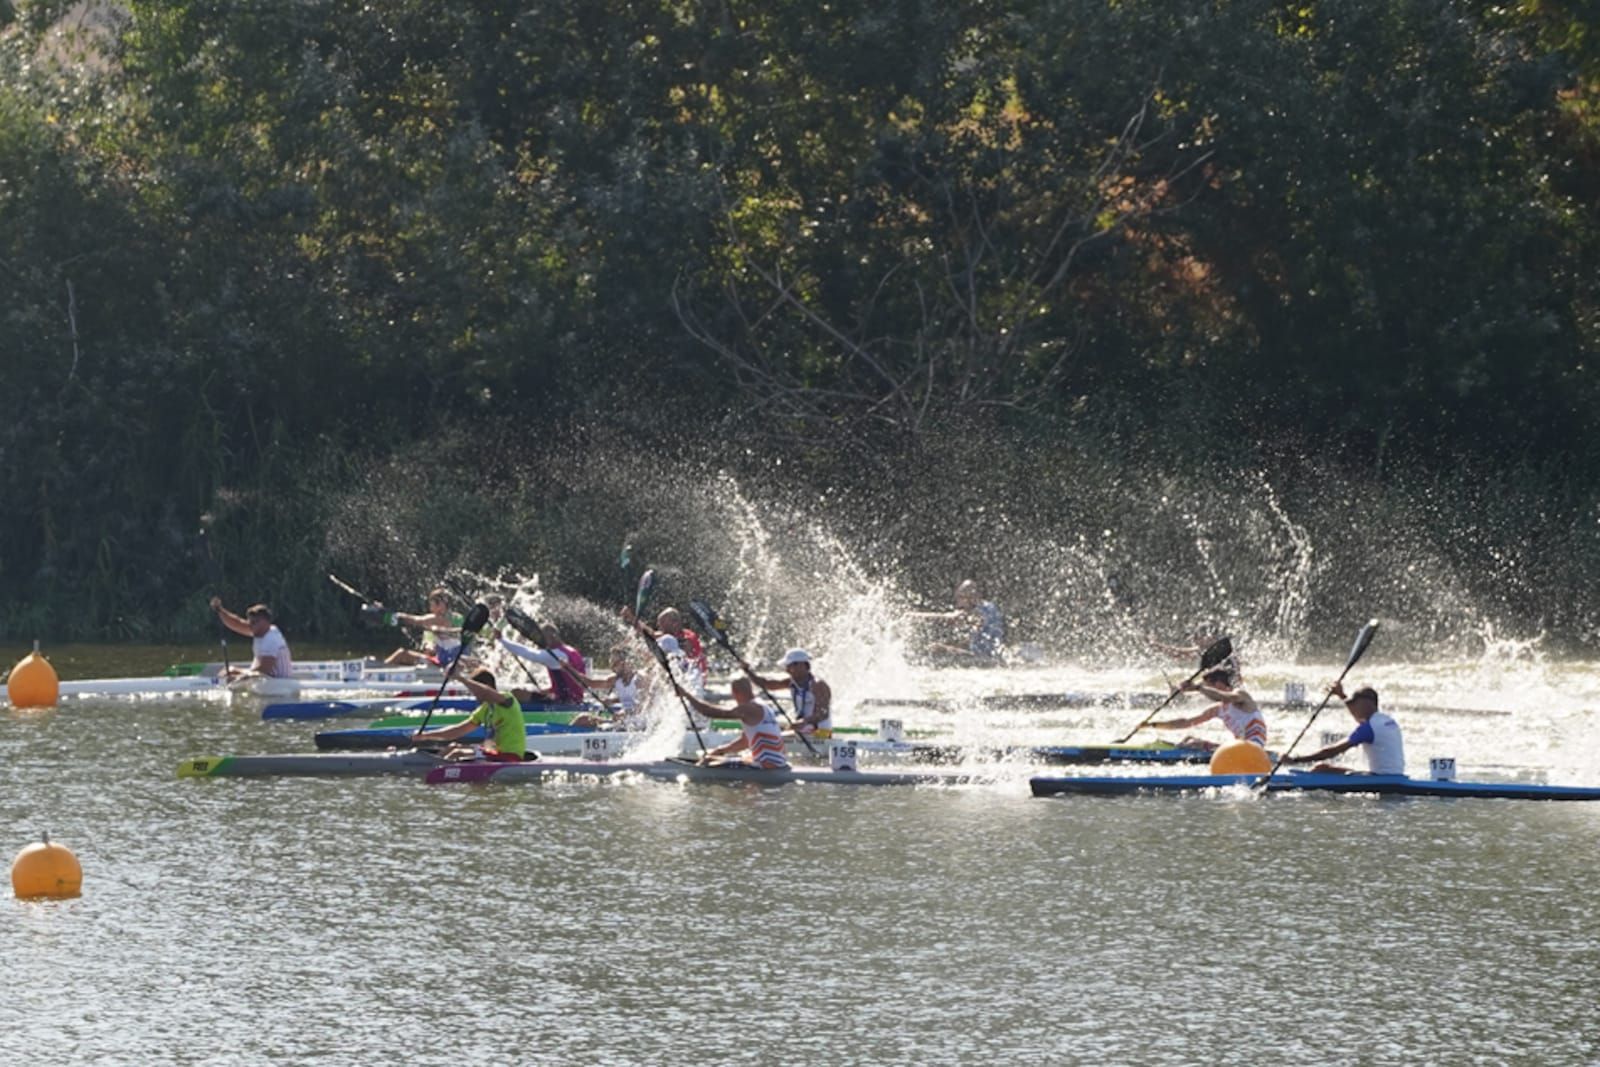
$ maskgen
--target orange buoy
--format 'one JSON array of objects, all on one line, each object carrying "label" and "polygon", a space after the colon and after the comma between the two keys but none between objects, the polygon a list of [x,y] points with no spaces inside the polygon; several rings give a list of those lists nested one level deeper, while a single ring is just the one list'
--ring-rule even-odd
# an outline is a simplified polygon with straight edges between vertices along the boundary
[{"label": "orange buoy", "polygon": [[19,899],[40,898],[63,899],[81,896],[82,872],[80,863],[71,850],[62,845],[50,842],[46,833],[40,842],[28,845],[18,853],[11,867],[11,876],[14,894]]},{"label": "orange buoy", "polygon": [[1268,774],[1273,764],[1263,748],[1249,741],[1235,740],[1218,746],[1210,761],[1209,772],[1214,775],[1251,774]]},{"label": "orange buoy", "polygon": [[7,683],[7,696],[12,706],[20,708],[55,706],[59,697],[59,680],[54,668],[39,652],[39,641],[34,641],[34,651],[19,662],[11,671]]}]

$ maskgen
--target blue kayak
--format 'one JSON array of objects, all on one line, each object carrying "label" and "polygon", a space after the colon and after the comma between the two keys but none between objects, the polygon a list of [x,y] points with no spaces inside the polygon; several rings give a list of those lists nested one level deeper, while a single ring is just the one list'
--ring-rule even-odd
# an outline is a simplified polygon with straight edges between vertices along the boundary
[{"label": "blue kayak", "polygon": [[[1413,778],[1401,775],[1337,774],[1292,771],[1273,776],[1267,786],[1269,792],[1322,792],[1389,796],[1494,798],[1503,799],[1600,801],[1600,788],[1561,786],[1507,782],[1472,782]],[[1260,774],[1102,777],[1038,776],[1029,779],[1033,796],[1166,794],[1230,788],[1251,789],[1267,776]]]},{"label": "blue kayak", "polygon": [[[356,715],[391,714],[409,711],[425,711],[433,702],[431,697],[398,699],[387,698],[340,701],[291,702],[269,704],[262,711],[262,720],[318,720]],[[579,712],[592,709],[585,705],[533,701],[523,705],[525,711]],[[438,701],[436,710],[445,711],[473,710],[479,702],[471,698],[445,698]]]},{"label": "blue kayak", "polygon": [[1060,764],[1086,764],[1112,762],[1158,763],[1163,764],[1188,763],[1209,763],[1214,751],[1208,749],[1188,748],[1159,742],[1130,746],[1036,746],[1018,751],[1039,763]]},{"label": "blue kayak", "polygon": [[[394,746],[407,747],[416,731],[415,727],[382,727],[350,729],[317,732],[314,737],[316,747],[320,750],[352,751],[365,750],[382,750]],[[529,723],[526,727],[527,735],[594,733],[594,727],[581,727],[563,723]],[[479,743],[488,737],[488,731],[481,725],[457,740],[466,743]]]},{"label": "blue kayak", "polygon": [[[416,699],[294,702],[269,704],[264,707],[261,716],[262,720],[319,720],[361,714],[384,713],[389,711],[424,710],[431,704],[431,698]],[[478,702],[470,698],[440,699],[437,706],[439,710],[472,710]]]}]

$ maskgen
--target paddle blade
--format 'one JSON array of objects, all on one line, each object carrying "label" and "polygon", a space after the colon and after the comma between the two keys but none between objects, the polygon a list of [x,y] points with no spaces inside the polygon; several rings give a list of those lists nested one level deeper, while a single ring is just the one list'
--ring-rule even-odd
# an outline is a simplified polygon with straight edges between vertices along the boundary
[{"label": "paddle blade", "polygon": [[726,624],[711,605],[703,600],[690,600],[689,609],[703,632],[714,639],[723,647],[731,652],[731,644],[727,631]]},{"label": "paddle blade", "polygon": [[489,621],[490,613],[489,608],[482,602],[476,602],[469,611],[462,626],[463,634],[475,635],[479,633]]},{"label": "paddle blade", "polygon": [[635,612],[638,617],[643,618],[655,586],[655,573],[653,568],[645,571],[638,582],[635,606]]},{"label": "paddle blade", "polygon": [[632,548],[631,544],[624,544],[619,555],[619,568],[624,571],[628,570],[632,563],[631,554]]},{"label": "paddle blade", "polygon": [[660,647],[656,640],[646,635],[642,635],[642,639],[666,674],[669,679],[673,678],[673,672],[665,650]]},{"label": "paddle blade", "polygon": [[1374,637],[1379,625],[1378,620],[1372,618],[1362,629],[1358,634],[1353,644],[1345,669],[1347,673],[1364,654]]},{"label": "paddle blade", "polygon": [[1232,656],[1233,652],[1230,638],[1225,636],[1220,638],[1204,650],[1201,659],[1200,670],[1207,670],[1218,665]]},{"label": "paddle blade", "polygon": [[533,618],[514,605],[508,604],[505,609],[504,616],[510,625],[519,633],[539,647],[543,647],[542,629]]}]

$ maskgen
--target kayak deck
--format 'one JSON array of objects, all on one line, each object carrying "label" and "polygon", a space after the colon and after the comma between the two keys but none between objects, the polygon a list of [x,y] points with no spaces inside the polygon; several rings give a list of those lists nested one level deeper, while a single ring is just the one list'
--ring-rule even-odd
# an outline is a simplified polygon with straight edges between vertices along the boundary
[{"label": "kayak deck", "polygon": [[[1339,774],[1293,771],[1272,777],[1267,783],[1268,793],[1313,792],[1391,796],[1586,801],[1600,801],[1600,788],[1508,782],[1476,782],[1421,779],[1398,775]],[[1266,776],[1258,775],[1104,776],[1036,776],[1030,779],[1030,787],[1035,797],[1076,794],[1100,796],[1189,793],[1210,790],[1254,790]]]},{"label": "kayak deck", "polygon": [[178,765],[177,776],[181,778],[245,777],[349,777],[404,776],[421,777],[429,770],[445,763],[439,756],[426,752],[407,750],[381,753],[330,753],[203,757],[184,760]]},{"label": "kayak deck", "polygon": [[970,774],[932,772],[851,771],[793,767],[783,770],[765,770],[742,764],[702,765],[687,761],[627,761],[541,760],[527,763],[469,763],[441,765],[428,771],[425,780],[428,784],[523,783],[562,778],[606,778],[631,774],[662,781],[717,782],[778,785],[794,783],[901,786],[968,784],[985,780]]}]

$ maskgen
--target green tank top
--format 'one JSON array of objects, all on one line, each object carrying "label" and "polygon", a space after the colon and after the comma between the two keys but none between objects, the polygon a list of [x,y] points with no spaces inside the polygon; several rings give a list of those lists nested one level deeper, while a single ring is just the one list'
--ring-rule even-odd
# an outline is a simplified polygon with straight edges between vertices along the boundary
[{"label": "green tank top", "polygon": [[490,740],[494,748],[500,752],[520,756],[526,756],[526,725],[522,709],[515,697],[506,695],[507,704],[481,703],[469,717],[469,722],[486,726],[490,733]]}]

